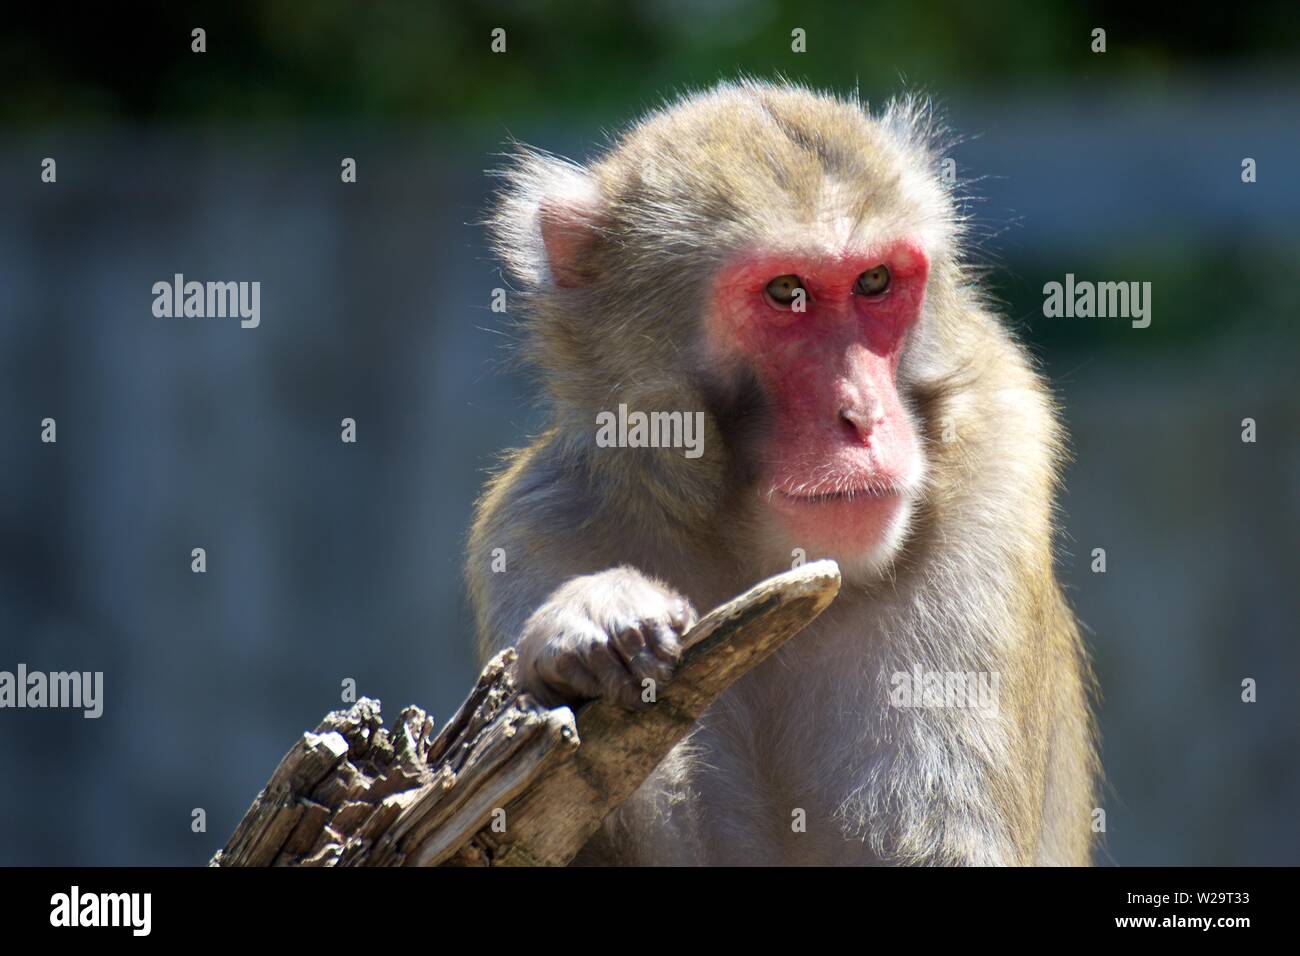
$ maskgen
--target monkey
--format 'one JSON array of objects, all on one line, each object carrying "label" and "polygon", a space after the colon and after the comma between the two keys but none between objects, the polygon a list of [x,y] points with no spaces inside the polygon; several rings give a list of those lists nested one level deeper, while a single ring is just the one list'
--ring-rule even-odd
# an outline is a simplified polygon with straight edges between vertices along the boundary
[{"label": "monkey", "polygon": [[[643,690],[668,680],[696,615],[807,556],[838,561],[842,591],[815,622],[723,692],[632,797],[607,818],[576,864],[694,865],[1088,865],[1099,763],[1092,708],[1093,678],[1079,628],[1055,575],[1056,500],[1067,449],[1058,406],[1029,352],[1003,324],[966,249],[970,228],[958,190],[937,172],[950,135],[927,100],[905,93],[875,111],[859,100],[787,82],[743,78],[680,96],[632,124],[586,165],[520,145],[510,158],[485,225],[513,289],[521,359],[534,371],[548,417],[529,446],[508,454],[484,487],[467,540],[467,580],[482,657],[514,645],[522,686],[549,706],[601,698],[631,709],[652,705]],[[670,447],[607,447],[596,441],[599,414],[618,408],[704,414],[703,453],[693,459]],[[998,691],[992,709],[916,693],[909,706],[899,689],[910,675],[988,676]],[[507,556],[506,573],[491,568],[497,548]]]}]

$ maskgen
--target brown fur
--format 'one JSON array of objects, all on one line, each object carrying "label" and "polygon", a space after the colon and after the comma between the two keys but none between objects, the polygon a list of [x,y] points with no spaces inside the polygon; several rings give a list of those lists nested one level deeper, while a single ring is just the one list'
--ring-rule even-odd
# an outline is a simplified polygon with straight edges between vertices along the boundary
[{"label": "brown fur", "polygon": [[[551,427],[492,478],[480,503],[469,541],[468,576],[483,655],[517,641],[560,586],[578,577],[626,565],[705,609],[790,564],[788,544],[765,539],[745,493],[749,463],[763,431],[762,397],[741,370],[711,363],[701,332],[709,279],[739,250],[820,235],[833,212],[865,234],[920,234],[932,262],[925,309],[899,370],[899,388],[924,439],[927,483],[907,535],[884,574],[847,566],[843,594],[817,624],[722,696],[687,740],[607,826],[583,859],[671,863],[1088,863],[1097,761],[1086,691],[1090,678],[1078,630],[1053,574],[1053,505],[1064,444],[1050,395],[1021,349],[991,313],[959,252],[962,231],[953,200],[933,172],[936,133],[926,111],[906,101],[873,118],[861,105],[785,85],[742,82],[692,97],[645,118],[587,170],[526,150],[509,170],[493,227],[499,253],[518,285],[530,359],[550,401]],[[693,461],[674,449],[601,449],[594,444],[595,415],[622,402],[634,408],[706,409],[705,454]],[[998,672],[1002,682],[998,716],[889,706],[890,675],[918,666],[937,671]],[[586,210],[591,229],[572,249],[574,285],[557,285],[539,232],[553,208]],[[808,833],[791,832],[791,808],[807,811]],[[490,571],[495,547],[507,554],[507,573]]]}]

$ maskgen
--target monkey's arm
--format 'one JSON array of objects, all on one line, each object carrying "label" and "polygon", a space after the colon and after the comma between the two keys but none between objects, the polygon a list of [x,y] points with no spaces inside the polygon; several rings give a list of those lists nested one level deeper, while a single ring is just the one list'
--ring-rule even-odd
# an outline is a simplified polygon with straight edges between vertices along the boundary
[{"label": "monkey's arm", "polygon": [[468,574],[482,657],[486,658],[504,645],[516,645],[523,685],[545,703],[558,704],[602,697],[634,709],[648,700],[644,692],[669,679],[681,652],[680,638],[697,618],[691,604],[668,586],[619,561],[612,546],[601,546],[619,537],[601,526],[602,512],[595,508],[580,469],[558,455],[554,435],[548,435],[512,459],[507,468],[492,481],[479,507],[470,539]]},{"label": "monkey's arm", "polygon": [[492,477],[478,502],[468,542],[466,574],[474,616],[480,657],[484,662],[498,650],[516,642],[528,617],[556,587],[571,577],[595,570],[572,540],[564,547],[564,539],[573,533],[564,527],[566,511],[573,520],[579,520],[572,502],[583,497],[552,451],[555,436],[549,432],[528,448],[511,453],[504,468]]},{"label": "monkey's arm", "polygon": [[1095,681],[1084,649],[1078,625],[1058,592],[1057,596],[1056,627],[1051,633],[1053,646],[1050,650],[1062,663],[1052,697],[1053,709],[1049,724],[1041,830],[1035,864],[1040,865],[1090,866],[1095,839],[1093,814],[1100,772],[1097,750],[1097,732],[1089,701],[1095,691]]}]

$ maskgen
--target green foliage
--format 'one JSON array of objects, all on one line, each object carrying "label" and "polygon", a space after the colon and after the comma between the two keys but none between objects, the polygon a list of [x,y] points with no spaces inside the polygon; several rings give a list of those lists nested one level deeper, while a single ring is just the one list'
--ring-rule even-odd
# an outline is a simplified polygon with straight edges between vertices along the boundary
[{"label": "green foliage", "polygon": [[[158,2],[64,12],[37,3],[9,10],[0,48],[7,75],[0,119],[35,124],[113,116],[178,121],[276,119],[426,120],[459,126],[575,113],[610,120],[657,101],[665,93],[740,73],[781,74],[841,89],[857,84],[869,98],[897,89],[900,82],[954,92],[977,87],[1074,82],[1104,72],[1089,48],[1091,29],[1103,25],[1109,34],[1104,73],[1116,79],[1158,84],[1165,73],[1239,57],[1295,59],[1300,7],[1290,2],[1250,4],[1212,28],[1186,4],[1178,20],[1143,23],[1131,4],[1108,4],[1097,10],[1036,0],[936,5],[905,0],[667,0],[613,3],[542,0],[349,2],[272,0],[265,3],[181,4]],[[190,30],[198,25],[207,30],[207,53],[190,52]],[[490,51],[491,30],[506,29],[507,53]],[[791,52],[791,29],[807,32],[807,53]]]}]

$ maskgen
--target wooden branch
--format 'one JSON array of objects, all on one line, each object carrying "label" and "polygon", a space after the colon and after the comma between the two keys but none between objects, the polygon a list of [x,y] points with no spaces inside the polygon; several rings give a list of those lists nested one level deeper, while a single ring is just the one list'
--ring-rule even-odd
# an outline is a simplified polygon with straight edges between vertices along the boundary
[{"label": "wooden branch", "polygon": [[727,687],[817,617],[838,593],[840,577],[835,562],[821,560],[769,579],[704,616],[685,634],[683,655],[671,681],[659,689],[657,701],[645,711],[629,712],[603,701],[590,701],[577,710],[544,707],[519,689],[514,649],[503,650],[487,664],[467,700],[435,737],[433,720],[417,706],[404,708],[392,730],[383,729],[379,702],[365,697],[348,710],[332,712],[287,753],[226,844],[210,861],[215,866],[331,866],[562,865],[571,861],[609,813],[627,799],[690,729],[709,704]]}]

